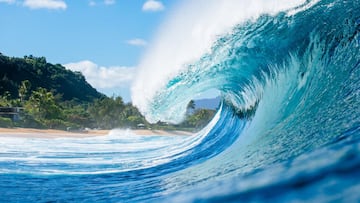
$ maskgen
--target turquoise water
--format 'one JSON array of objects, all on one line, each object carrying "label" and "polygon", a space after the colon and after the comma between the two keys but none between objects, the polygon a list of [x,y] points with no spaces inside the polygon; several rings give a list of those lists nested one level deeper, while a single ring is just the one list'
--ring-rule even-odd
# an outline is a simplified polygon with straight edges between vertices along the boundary
[{"label": "turquoise water", "polygon": [[222,99],[221,105],[214,119],[202,130],[193,137],[171,136],[134,136],[131,131],[114,130],[108,136],[82,139],[53,139],[1,138],[0,143],[0,202],[7,202],[213,202],[296,202],[300,201],[325,202],[358,202],[360,198],[360,72],[360,1],[309,1],[291,8],[262,15],[236,23],[230,31],[217,36],[210,49],[199,57],[158,80],[159,84],[151,85],[153,78],[139,82],[141,78],[134,84],[134,90],[141,89],[141,82],[150,86],[143,95],[134,95],[134,101],[150,121],[165,120],[180,121],[187,103],[197,94],[212,89],[218,90]]}]

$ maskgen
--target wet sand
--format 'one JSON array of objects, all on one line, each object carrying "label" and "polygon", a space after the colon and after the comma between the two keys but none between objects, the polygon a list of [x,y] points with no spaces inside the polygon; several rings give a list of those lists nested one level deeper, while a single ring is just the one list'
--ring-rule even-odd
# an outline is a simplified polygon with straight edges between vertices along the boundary
[{"label": "wet sand", "polygon": [[[111,130],[98,130],[76,131],[66,131],[50,129],[45,129],[23,128],[0,128],[0,137],[16,137],[39,138],[63,138],[67,137],[72,138],[81,138],[99,136],[104,136],[110,133]],[[180,135],[189,136],[194,134],[190,132],[180,131],[172,131],[154,130],[140,129],[135,130],[131,130],[131,133],[138,135]]]}]

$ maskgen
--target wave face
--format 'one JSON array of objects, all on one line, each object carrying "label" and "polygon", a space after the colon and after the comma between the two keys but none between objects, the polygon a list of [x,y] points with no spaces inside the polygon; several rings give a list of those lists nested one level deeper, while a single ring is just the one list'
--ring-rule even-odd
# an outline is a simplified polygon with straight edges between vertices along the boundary
[{"label": "wave face", "polygon": [[[133,99],[147,118],[155,122],[159,120],[177,122],[182,119],[187,103],[196,95],[211,89],[219,90],[223,102],[213,120],[194,137],[133,136],[130,131],[114,131],[106,137],[79,139],[41,139],[1,138],[0,159],[0,201],[10,201],[44,202],[53,200],[68,202],[224,202],[285,202],[305,201],[326,202],[333,201],[356,202],[360,200],[360,173],[360,1],[323,1],[303,2],[278,9],[265,9],[232,22],[231,29],[224,32],[214,32],[217,38],[211,38],[211,46],[200,51],[199,57],[193,59],[175,60],[174,67],[157,67],[168,69],[152,83],[153,77],[144,78],[153,69],[141,68],[133,88]],[[261,7],[262,1],[254,1],[254,8]],[[152,58],[150,53],[144,60],[144,65]],[[143,86],[150,82],[149,89]]]}]

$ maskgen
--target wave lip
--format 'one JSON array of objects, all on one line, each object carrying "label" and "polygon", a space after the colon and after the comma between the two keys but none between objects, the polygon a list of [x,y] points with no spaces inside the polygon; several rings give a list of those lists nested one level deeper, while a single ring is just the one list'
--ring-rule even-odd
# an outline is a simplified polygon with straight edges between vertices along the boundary
[{"label": "wave lip", "polygon": [[[134,90],[139,90],[149,82],[148,93],[134,91],[137,103],[151,121],[164,120],[180,121],[188,100],[198,93],[214,88],[221,92],[221,107],[212,121],[194,137],[122,136],[111,135],[106,137],[67,141],[53,140],[27,140],[22,143],[14,140],[0,140],[0,179],[0,202],[11,200],[17,202],[26,200],[32,202],[56,200],[68,201],[127,202],[160,202],[179,201],[183,202],[252,201],[266,202],[270,200],[280,202],[313,200],[318,202],[341,201],[358,202],[360,181],[353,177],[359,177],[360,123],[360,51],[359,47],[360,29],[359,24],[360,0],[310,1],[287,11],[261,15],[256,18],[235,24],[230,31],[216,37],[208,52],[201,53],[201,57],[189,62],[175,61],[178,68],[159,66],[151,70],[140,70],[140,75],[134,86]],[[164,73],[155,78],[157,68],[164,68]],[[142,81],[144,75],[158,81],[151,84],[150,79]],[[259,7],[263,1],[254,1],[255,7]],[[176,51],[167,55],[171,59],[172,54],[181,53]],[[154,49],[154,56],[161,53]],[[10,170],[15,168],[25,173]]]},{"label": "wave lip", "polygon": [[[153,106],[156,106],[159,99],[156,95],[161,94],[161,89],[165,88],[169,81],[176,76],[183,70],[188,68],[202,58],[206,53],[210,53],[214,44],[219,37],[226,34],[231,34],[234,26],[241,24],[250,20],[254,21],[262,15],[267,14],[274,15],[278,13],[304,4],[306,0],[288,1],[284,0],[280,1],[248,0],[239,1],[235,0],[225,1],[220,2],[215,0],[201,0],[199,1],[186,1],[182,4],[173,13],[160,29],[154,41],[141,61],[138,67],[138,72],[132,87],[132,101],[147,118],[150,122],[155,122],[159,119],[152,117]],[[172,120],[169,115],[161,119],[176,122],[182,119],[179,119],[174,112]],[[185,98],[185,100],[180,99],[176,102],[181,104],[183,108],[192,98]],[[199,90],[193,93],[192,97],[202,92],[207,90]],[[183,116],[184,111],[178,113]]]},{"label": "wave lip", "polygon": [[[343,2],[345,1],[301,1],[291,9],[277,10],[273,13],[263,13],[239,20],[231,29],[224,32],[209,41],[210,45],[193,58],[175,60],[169,63],[156,56],[160,49],[153,49],[154,55],[150,54],[144,58],[139,78],[135,82],[133,96],[135,102],[150,121],[164,120],[176,122],[181,120],[186,108],[187,102],[196,95],[210,89],[216,89],[220,91],[223,107],[219,121],[224,118],[224,122],[218,122],[206,136],[211,137],[221,134],[222,140],[218,144],[222,151],[204,161],[179,170],[164,180],[170,186],[165,186],[167,192],[181,191],[185,188],[202,185],[206,188],[211,188],[211,184],[220,183],[231,187],[231,180],[242,181],[246,174],[256,174],[258,170],[266,171],[258,176],[267,179],[271,171],[267,173],[268,166],[275,170],[285,167],[284,171],[290,178],[283,184],[292,187],[297,185],[298,179],[289,173],[302,171],[301,164],[291,165],[291,161],[302,155],[306,156],[318,149],[338,142],[343,133],[353,128],[358,129],[360,106],[358,94],[360,73],[359,58],[359,23],[360,1]],[[241,188],[234,191],[226,190],[220,194],[220,199],[233,192],[251,198],[255,195],[248,194]],[[331,162],[327,162],[325,167],[315,167],[315,175],[333,167]],[[359,131],[352,131],[354,142],[340,146],[347,148],[358,142]],[[182,47],[178,51],[167,51],[165,59],[172,59],[172,55],[181,55]],[[197,200],[197,195],[204,191],[200,188],[188,201]],[[155,74],[159,69],[164,70],[160,75],[152,76],[145,65]],[[349,180],[343,176],[344,180],[332,179],[348,186]],[[272,188],[271,182],[254,189]],[[308,188],[321,183],[310,181]],[[213,201],[211,194],[203,200]],[[231,139],[235,137],[230,143],[225,141],[227,137]],[[351,173],[355,173],[355,167],[350,168]],[[152,77],[157,80],[153,83],[149,81]],[[313,174],[307,174],[305,178],[311,178]],[[349,187],[357,188],[357,182]],[[140,89],[146,85],[144,94]],[[238,126],[243,126],[238,130],[233,130]],[[179,196],[187,196],[186,191]],[[250,178],[250,182],[259,178]],[[317,197],[311,192],[310,196]],[[179,181],[174,184],[173,179]],[[169,40],[169,44],[175,40]]]}]

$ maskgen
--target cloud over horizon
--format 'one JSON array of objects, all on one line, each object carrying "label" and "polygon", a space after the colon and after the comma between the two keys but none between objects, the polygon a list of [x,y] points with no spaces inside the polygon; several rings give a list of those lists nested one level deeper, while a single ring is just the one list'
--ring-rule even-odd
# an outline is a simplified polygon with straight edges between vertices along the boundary
[{"label": "cloud over horizon", "polygon": [[155,12],[164,10],[165,8],[161,1],[153,0],[147,0],[143,5],[142,10],[145,11]]},{"label": "cloud over horizon", "polygon": [[70,70],[74,71],[78,71],[82,73],[85,77],[88,83],[90,83],[94,88],[99,89],[103,89],[120,88],[129,87],[132,80],[134,76],[135,68],[128,67],[114,66],[108,67],[100,66],[89,60],[85,60],[79,62],[64,64],[63,66]]},{"label": "cloud over horizon", "polygon": [[59,10],[63,10],[67,9],[67,4],[62,0],[26,0],[23,2],[23,6],[27,7],[31,9],[48,9]]}]

